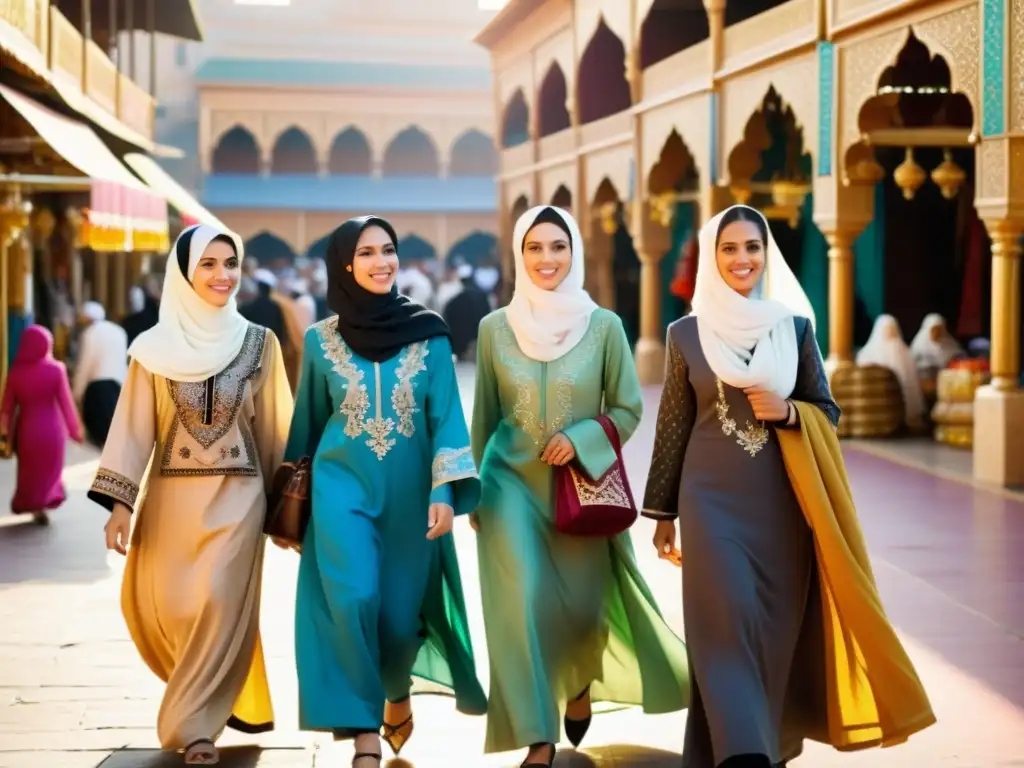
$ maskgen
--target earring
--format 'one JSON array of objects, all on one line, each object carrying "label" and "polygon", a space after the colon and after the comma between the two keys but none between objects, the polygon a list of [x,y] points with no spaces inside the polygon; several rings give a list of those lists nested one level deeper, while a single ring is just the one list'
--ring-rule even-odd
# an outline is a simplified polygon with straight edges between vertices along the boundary
[{"label": "earring", "polygon": [[352,267],[351,265],[347,265],[345,268],[347,272],[352,272]]}]

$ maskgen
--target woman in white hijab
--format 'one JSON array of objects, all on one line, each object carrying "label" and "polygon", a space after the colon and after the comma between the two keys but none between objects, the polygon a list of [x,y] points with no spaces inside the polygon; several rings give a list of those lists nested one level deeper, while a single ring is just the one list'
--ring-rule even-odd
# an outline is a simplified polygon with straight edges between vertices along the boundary
[{"label": "woman in white hijab", "polygon": [[578,226],[569,213],[544,205],[527,211],[514,226],[515,293],[509,306],[483,318],[478,336],[476,393],[472,423],[472,447],[482,486],[482,502],[471,520],[478,533],[478,557],[490,669],[490,692],[485,752],[529,749],[524,766],[544,768],[552,763],[563,723],[568,739],[577,746],[591,724],[591,699],[641,705],[649,712],[677,711],[685,706],[688,677],[684,646],[664,622],[636,565],[628,532],[611,538],[581,538],[555,531],[554,468],[572,462],[590,478],[602,478],[616,459],[615,451],[597,417],[608,416],[623,444],[635,431],[643,411],[641,390],[621,321],[614,313],[598,307],[583,288],[585,258]]},{"label": "woman in white hijab", "polygon": [[910,427],[920,427],[924,422],[926,406],[917,368],[910,350],[903,339],[902,332],[897,320],[892,315],[884,314],[877,318],[867,342],[855,357],[858,366],[878,365],[887,368],[897,376],[903,396],[906,422]]},{"label": "woman in white hijab", "polygon": [[[683,764],[688,768],[771,768],[798,755],[803,742],[828,715],[817,689],[826,668],[819,645],[796,646],[803,632],[820,639],[824,633],[817,596],[814,541],[790,484],[774,429],[800,429],[794,399],[816,404],[835,425],[841,412],[832,399],[815,337],[810,305],[773,239],[764,216],[751,207],[735,205],[714,217],[702,228],[692,314],[671,324],[668,331],[666,379],[659,408],[653,452],[642,513],[658,522],[654,542],[659,555],[685,567],[683,590],[684,623],[693,679],[693,691],[687,720]],[[782,724],[797,723],[799,729],[783,732]],[[675,549],[677,520],[681,552]]]},{"label": "woman in white hijab", "polygon": [[[158,324],[138,337],[129,349],[130,365],[89,498],[112,512],[105,529],[107,547],[127,556],[120,602],[131,636],[146,664],[167,684],[156,726],[162,748],[185,751],[185,764],[208,765],[219,761],[215,741],[226,726],[252,734],[274,726],[259,633],[259,608],[266,492],[282,457],[292,413],[292,401],[278,341],[272,332],[244,320],[235,308],[242,252],[238,238],[201,224],[182,233],[168,258]],[[139,512],[128,544],[132,513]]]},{"label": "woman in white hijab", "polygon": [[911,342],[910,350],[919,372],[927,372],[933,377],[941,370],[947,367],[952,360],[966,354],[964,349],[949,331],[946,321],[941,314],[931,313],[925,317],[919,330]]}]

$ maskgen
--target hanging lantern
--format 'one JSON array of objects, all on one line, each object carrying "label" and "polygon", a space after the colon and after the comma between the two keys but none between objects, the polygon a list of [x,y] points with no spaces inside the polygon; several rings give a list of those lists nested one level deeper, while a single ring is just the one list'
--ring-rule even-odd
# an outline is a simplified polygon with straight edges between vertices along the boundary
[{"label": "hanging lantern", "polygon": [[953,199],[966,178],[965,172],[953,161],[951,150],[947,149],[944,152],[944,161],[932,171],[931,177],[946,199]]},{"label": "hanging lantern", "polygon": [[737,204],[743,205],[747,205],[752,195],[752,190],[748,182],[744,181],[738,181],[731,184],[729,189]]},{"label": "hanging lantern", "polygon": [[668,192],[653,196],[650,201],[651,205],[650,212],[651,221],[661,226],[666,228],[670,226],[674,217],[675,194]]},{"label": "hanging lantern", "polygon": [[912,200],[918,190],[927,178],[927,174],[914,160],[912,147],[907,147],[904,161],[895,169],[894,180],[901,189],[906,200]]},{"label": "hanging lantern", "polygon": [[847,172],[848,181],[853,184],[858,185],[873,186],[885,178],[885,172],[882,166],[872,157],[859,160],[850,167]]}]

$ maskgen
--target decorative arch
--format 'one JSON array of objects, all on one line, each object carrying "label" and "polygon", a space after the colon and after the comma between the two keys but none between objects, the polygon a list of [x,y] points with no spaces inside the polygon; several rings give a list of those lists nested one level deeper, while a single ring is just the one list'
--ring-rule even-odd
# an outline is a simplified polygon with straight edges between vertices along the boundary
[{"label": "decorative arch", "polygon": [[511,227],[514,227],[518,219],[529,209],[530,205],[529,201],[526,195],[524,194],[518,197],[514,202],[511,208]]},{"label": "decorative arch", "polygon": [[693,156],[678,130],[673,129],[662,146],[658,160],[651,170],[647,183],[649,194],[655,195],[696,189],[699,181],[699,173]]},{"label": "decorative arch", "polygon": [[550,201],[550,205],[560,208],[571,213],[573,201],[571,191],[562,183],[555,191]]},{"label": "decorative arch", "polygon": [[437,176],[440,172],[440,159],[435,143],[427,133],[417,126],[413,125],[406,128],[397,134],[388,144],[384,152],[382,164],[382,173],[386,176]]},{"label": "decorative arch", "polygon": [[569,128],[572,124],[567,105],[568,101],[568,87],[564,72],[557,61],[553,61],[547,71],[542,81],[538,94],[537,104],[538,116],[538,133],[539,137],[547,136]]},{"label": "decorative arch", "polygon": [[460,261],[475,267],[487,263],[494,261],[497,250],[497,238],[491,233],[478,230],[468,234],[452,246],[446,258],[447,265],[451,266]]},{"label": "decorative arch", "polygon": [[494,177],[498,172],[498,157],[492,138],[478,129],[470,129],[457,138],[451,146],[449,164],[449,176],[479,176]]},{"label": "decorative arch", "polygon": [[709,23],[703,0],[654,0],[647,15],[641,25],[640,34],[640,68],[644,69],[660,62],[707,39],[709,35]]},{"label": "decorative arch", "polygon": [[260,149],[255,137],[250,131],[241,126],[235,126],[222,135],[214,149],[211,161],[211,172],[216,173],[248,174],[255,175],[260,172]]},{"label": "decorative arch", "polygon": [[530,140],[529,117],[529,108],[522,88],[518,88],[512,95],[505,107],[502,125],[502,147],[508,149],[525,143]]},{"label": "decorative arch", "polygon": [[271,162],[271,173],[276,174],[305,175],[315,174],[319,171],[315,148],[308,134],[296,126],[291,126],[279,135],[273,146]]},{"label": "decorative arch", "polygon": [[332,175],[370,175],[372,171],[372,149],[368,139],[364,132],[354,126],[350,126],[338,133],[333,140],[330,149],[328,161],[328,172]]},{"label": "decorative arch", "polygon": [[415,233],[411,233],[400,239],[397,247],[400,262],[407,265],[424,261],[433,261],[437,259],[436,250],[432,244]]},{"label": "decorative arch", "polygon": [[271,267],[275,265],[289,265],[293,263],[296,257],[296,253],[286,241],[271,232],[263,231],[250,238],[245,244],[245,253],[255,258],[262,267]]},{"label": "decorative arch", "polygon": [[582,125],[623,111],[631,107],[631,95],[629,82],[626,78],[626,51],[623,42],[615,35],[602,18],[580,59],[577,80],[577,93],[579,120]]}]

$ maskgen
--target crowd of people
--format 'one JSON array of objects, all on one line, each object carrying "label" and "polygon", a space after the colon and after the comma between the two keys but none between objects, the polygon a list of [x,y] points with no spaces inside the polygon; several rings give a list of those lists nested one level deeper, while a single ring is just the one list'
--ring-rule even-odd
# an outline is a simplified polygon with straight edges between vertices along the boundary
[{"label": "crowd of people", "polygon": [[[426,687],[451,693],[460,712],[487,717],[485,753],[524,750],[523,768],[550,768],[563,733],[576,746],[585,740],[599,701],[636,706],[651,714],[689,711],[682,740],[686,768],[775,768],[798,756],[808,738],[845,750],[897,744],[936,721],[923,687],[882,609],[834,432],[839,417],[813,333],[810,305],[757,210],[734,205],[702,227],[690,314],[669,327],[667,380],[659,406],[650,472],[642,500],[632,498],[620,452],[641,421],[643,398],[622,319],[594,302],[584,287],[585,246],[575,219],[561,209],[543,206],[525,212],[513,228],[514,290],[508,306],[491,311],[498,276],[455,265],[435,287],[424,272],[403,269],[394,227],[376,215],[347,220],[330,236],[325,263],[305,276],[277,276],[251,267],[236,236],[202,224],[184,231],[169,254],[159,295],[135,297],[152,322],[111,326],[94,307],[82,343],[86,350],[115,348],[122,365],[90,364],[71,387],[44,328],[26,332],[0,412],[0,428],[18,412],[16,447],[31,452],[22,424],[82,439],[73,400],[82,396],[90,435],[107,434],[89,498],[111,512],[104,529],[107,548],[126,556],[121,608],[138,653],[166,686],[156,725],[160,743],[193,766],[218,763],[217,741],[225,727],[256,734],[275,726],[258,626],[268,510],[281,471],[294,472],[289,492],[309,503],[303,531],[295,540],[272,538],[300,558],[294,609],[300,728],[354,741],[353,768],[379,768],[384,741],[397,755],[414,734],[413,695]],[[636,561],[628,522],[582,534],[565,517],[596,515],[598,508],[654,519],[657,556],[684,568],[684,639],[667,626]],[[478,679],[453,529],[460,516],[476,531],[480,589],[490,667],[488,691]],[[471,421],[465,422],[455,362],[469,354],[478,364]],[[54,490],[38,486],[26,508],[53,503]],[[296,467],[309,467],[311,481],[302,487]]]}]

